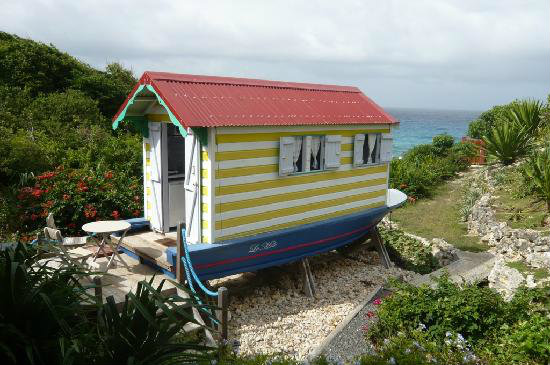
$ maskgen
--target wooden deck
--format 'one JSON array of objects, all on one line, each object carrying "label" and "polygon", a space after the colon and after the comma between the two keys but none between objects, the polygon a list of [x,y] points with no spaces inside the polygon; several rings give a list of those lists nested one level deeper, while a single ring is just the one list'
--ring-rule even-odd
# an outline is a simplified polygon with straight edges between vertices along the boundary
[{"label": "wooden deck", "polygon": [[[126,294],[131,291],[135,292],[138,282],[144,280],[149,282],[153,278],[152,286],[156,288],[164,279],[171,279],[147,265],[142,264],[138,261],[122,253],[122,257],[127,264],[128,268],[119,262],[115,258],[116,266],[109,269],[107,274],[101,275],[102,292],[103,302],[107,296],[113,296],[116,304],[124,302]],[[162,294],[172,294],[176,293],[176,287],[168,280],[164,282]],[[101,265],[106,263],[108,259],[107,257],[99,258],[95,261]],[[89,294],[93,294],[93,288]]]},{"label": "wooden deck", "polygon": [[[152,231],[141,231],[143,232],[129,233],[123,240],[121,246],[131,252],[140,257],[152,262],[161,267],[174,273],[175,271],[167,260],[165,251],[167,247],[175,247],[177,243],[176,238],[176,232],[170,232],[163,235]],[[118,238],[113,236],[112,238],[114,244],[118,242]]]}]

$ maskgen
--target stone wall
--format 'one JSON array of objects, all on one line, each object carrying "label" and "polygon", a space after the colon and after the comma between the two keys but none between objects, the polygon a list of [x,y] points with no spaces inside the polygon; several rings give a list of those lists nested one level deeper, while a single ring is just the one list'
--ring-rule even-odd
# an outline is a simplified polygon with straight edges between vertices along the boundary
[{"label": "stone wall", "polygon": [[509,227],[506,222],[499,222],[492,207],[494,196],[495,183],[492,176],[495,172],[507,166],[494,169],[488,169],[483,172],[487,186],[487,191],[473,206],[467,221],[469,234],[481,236],[481,240],[491,246],[489,251],[497,255],[497,261],[489,279],[490,285],[499,291],[507,297],[511,296],[517,287],[524,284],[534,287],[533,275],[528,275],[526,279],[518,270],[506,266],[506,262],[515,262],[520,261],[534,268],[543,268],[550,269],[550,236],[545,236],[536,230],[528,229],[514,229]]}]

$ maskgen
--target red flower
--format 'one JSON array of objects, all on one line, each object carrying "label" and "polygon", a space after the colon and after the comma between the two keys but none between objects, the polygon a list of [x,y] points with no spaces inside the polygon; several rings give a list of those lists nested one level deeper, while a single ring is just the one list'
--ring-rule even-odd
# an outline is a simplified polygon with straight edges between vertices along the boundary
[{"label": "red flower", "polygon": [[35,198],[40,198],[40,197],[43,193],[44,192],[40,189],[38,188],[34,188],[33,187],[31,195],[32,194]]},{"label": "red flower", "polygon": [[54,205],[54,201],[53,200],[49,200],[41,205],[45,208],[50,208]]},{"label": "red flower", "polygon": [[44,180],[49,179],[55,176],[56,175],[55,172],[46,172],[41,175],[37,176],[37,179],[40,180]]},{"label": "red flower", "polygon": [[118,220],[120,217],[120,215],[118,211],[116,210],[114,210],[111,214],[112,217],[116,220]]},{"label": "red flower", "polygon": [[70,200],[70,195],[66,194],[63,195],[63,200],[67,201]]},{"label": "red flower", "polygon": [[109,171],[105,173],[104,176],[105,179],[112,179],[113,177],[113,172],[111,171]]},{"label": "red flower", "polygon": [[88,191],[88,187],[86,185],[84,181],[80,180],[77,184],[77,190],[80,192],[84,192]]},{"label": "red flower", "polygon": [[382,299],[378,298],[374,300],[373,303],[375,305],[380,305],[382,301],[380,300]]},{"label": "red flower", "polygon": [[39,216],[33,213],[30,217],[32,221],[35,221]]},{"label": "red flower", "polygon": [[133,211],[132,215],[135,217],[139,217],[141,215],[141,211],[137,209]]},{"label": "red flower", "polygon": [[91,204],[87,204],[85,207],[84,214],[86,218],[91,219],[95,218],[97,214],[97,210]]},{"label": "red flower", "polygon": [[41,211],[40,216],[40,217],[44,218],[47,217],[48,213],[48,211],[49,210],[45,209]]},{"label": "red flower", "polygon": [[67,224],[67,227],[71,229],[73,229],[77,226],[76,225],[75,223],[71,223]]},{"label": "red flower", "polygon": [[367,317],[370,318],[374,317],[375,315],[375,313],[371,311],[368,311],[367,313]]}]

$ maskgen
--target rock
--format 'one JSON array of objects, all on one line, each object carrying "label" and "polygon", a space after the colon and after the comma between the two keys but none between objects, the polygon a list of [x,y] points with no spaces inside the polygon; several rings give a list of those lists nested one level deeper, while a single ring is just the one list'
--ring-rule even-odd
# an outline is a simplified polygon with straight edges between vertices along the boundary
[{"label": "rock", "polygon": [[535,252],[530,254],[526,255],[526,262],[531,266],[535,268],[550,268],[550,252]]},{"label": "rock", "polygon": [[536,287],[537,285],[534,280],[534,275],[530,274],[526,276],[526,286],[531,289]]},{"label": "rock", "polygon": [[438,262],[440,266],[447,266],[452,262],[458,260],[457,249],[448,243],[444,240],[439,238],[435,238],[431,240],[431,252],[434,257]]},{"label": "rock", "polygon": [[508,267],[503,259],[495,261],[495,264],[488,277],[489,283],[489,287],[493,288],[499,292],[503,296],[505,300],[510,300],[518,288],[524,284],[525,279],[521,273],[516,269]]}]

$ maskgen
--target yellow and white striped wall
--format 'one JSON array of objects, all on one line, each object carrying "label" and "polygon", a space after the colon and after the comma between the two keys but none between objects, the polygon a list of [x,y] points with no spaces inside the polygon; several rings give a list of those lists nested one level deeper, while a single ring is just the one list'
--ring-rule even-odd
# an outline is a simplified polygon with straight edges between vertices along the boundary
[{"label": "yellow and white striped wall", "polygon": [[[391,134],[390,125],[372,125],[290,126],[226,127],[208,128],[208,146],[201,146],[201,209],[202,243],[208,243],[306,224],[385,205],[389,174],[388,162],[358,167],[353,166],[353,136],[360,133],[378,133]],[[299,135],[330,135],[342,135],[341,166],[337,169],[280,177],[278,173],[280,137]],[[145,211],[147,217],[152,206],[147,193],[150,189],[150,168],[148,161],[147,139],[144,139],[144,169]],[[168,116],[164,114],[146,115],[150,121],[168,122]]]},{"label": "yellow and white striped wall", "polygon": [[143,210],[144,216],[147,220],[151,220],[153,205],[151,199],[151,157],[150,155],[151,147],[149,138],[143,138],[143,186],[144,190],[143,201],[144,205]]},{"label": "yellow and white striped wall", "polygon": [[[212,130],[210,134],[216,143],[209,143],[210,166],[214,168],[214,174],[210,169],[210,184],[215,186],[215,198],[210,195],[211,207],[214,206],[214,214],[209,214],[209,228],[211,240],[217,241],[256,234],[318,221],[384,205],[386,200],[389,168],[387,163],[357,167],[352,166],[353,136],[360,133],[391,133],[389,125],[333,125],[329,126],[233,127],[220,127]],[[282,177],[278,175],[279,151],[279,141],[281,136],[306,135],[332,135],[342,135],[341,166],[337,169]]]}]

